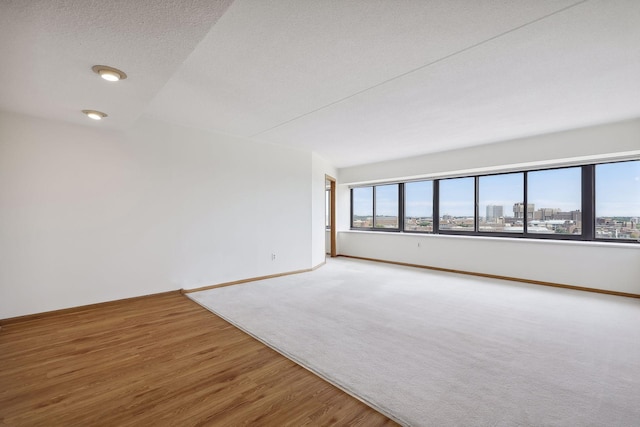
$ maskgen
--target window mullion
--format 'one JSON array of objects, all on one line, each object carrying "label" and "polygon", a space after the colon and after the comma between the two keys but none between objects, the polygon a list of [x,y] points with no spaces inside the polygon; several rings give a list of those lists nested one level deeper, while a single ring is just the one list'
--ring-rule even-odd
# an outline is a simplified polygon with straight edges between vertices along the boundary
[{"label": "window mullion", "polygon": [[399,183],[398,186],[398,227],[399,231],[404,231],[404,210],[405,212],[404,203],[404,183]]},{"label": "window mullion", "polygon": [[586,165],[582,167],[582,214],[581,212],[582,220],[582,238],[585,240],[593,240],[595,235],[595,192],[594,188],[595,182],[595,165]]},{"label": "window mullion", "polygon": [[377,220],[376,217],[376,191],[377,187],[376,186],[372,186],[372,194],[373,192],[372,199],[372,205],[373,203],[372,210],[372,216],[373,214],[372,223],[372,229],[375,229]]},{"label": "window mullion", "polygon": [[440,179],[435,179],[437,180],[433,180],[433,201],[432,208],[433,206],[432,221],[432,228],[434,234],[439,234],[440,230],[439,229],[440,216],[439,197],[439,185]]},{"label": "window mullion", "polygon": [[524,213],[523,224],[523,232],[524,236],[528,236],[528,223],[527,219],[528,213],[528,173],[526,170],[524,173],[524,180],[523,187],[524,185],[523,206]]},{"label": "window mullion", "polygon": [[350,216],[351,214],[350,221],[350,228],[354,228],[354,190],[352,187],[350,190]]},{"label": "window mullion", "polygon": [[478,233],[479,231],[479,177],[475,175],[474,180],[474,233]]}]

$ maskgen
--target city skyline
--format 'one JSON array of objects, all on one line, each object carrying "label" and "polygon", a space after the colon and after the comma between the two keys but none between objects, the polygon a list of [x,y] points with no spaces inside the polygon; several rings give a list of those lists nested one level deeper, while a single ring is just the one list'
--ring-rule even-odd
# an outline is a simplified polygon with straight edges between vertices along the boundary
[{"label": "city skyline", "polygon": [[[640,217],[640,161],[613,163],[596,165],[596,217]],[[580,167],[566,168],[528,172],[528,203],[533,204],[538,208],[557,209],[567,212],[582,209],[581,202]],[[522,172],[504,174],[479,176],[479,210],[482,217],[488,205],[503,206],[505,216],[512,212],[511,207],[516,203],[522,203],[524,181]],[[473,177],[440,180],[440,215],[448,215],[456,217],[467,217],[474,215],[474,194]],[[431,216],[433,202],[432,181],[418,181],[405,184],[405,217],[422,217]],[[397,216],[398,208],[397,184],[377,186],[376,193],[377,214],[385,216]],[[363,216],[372,214],[372,187],[362,187],[354,189],[353,205],[355,215]]]}]

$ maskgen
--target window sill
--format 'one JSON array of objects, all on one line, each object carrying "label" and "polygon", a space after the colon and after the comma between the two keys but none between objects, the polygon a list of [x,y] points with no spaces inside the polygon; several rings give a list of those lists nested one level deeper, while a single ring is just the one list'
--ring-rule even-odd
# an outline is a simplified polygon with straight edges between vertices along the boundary
[{"label": "window sill", "polygon": [[565,245],[603,247],[622,248],[640,250],[640,244],[633,242],[622,242],[570,240],[541,239],[531,238],[523,238],[497,237],[491,236],[438,234],[420,233],[391,232],[367,230],[344,230],[337,233],[358,234],[371,234],[381,236],[405,236],[409,238],[434,239],[455,239],[476,241],[481,240],[497,242],[514,242],[528,244]]}]

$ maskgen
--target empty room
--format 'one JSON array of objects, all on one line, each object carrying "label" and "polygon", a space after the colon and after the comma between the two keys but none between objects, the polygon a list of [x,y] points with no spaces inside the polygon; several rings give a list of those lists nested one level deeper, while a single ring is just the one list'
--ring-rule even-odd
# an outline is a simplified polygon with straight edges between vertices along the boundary
[{"label": "empty room", "polygon": [[640,426],[640,20],[640,2],[633,0],[234,0],[146,1],[2,0],[0,8],[0,425],[19,426],[196,426],[601,426]]}]

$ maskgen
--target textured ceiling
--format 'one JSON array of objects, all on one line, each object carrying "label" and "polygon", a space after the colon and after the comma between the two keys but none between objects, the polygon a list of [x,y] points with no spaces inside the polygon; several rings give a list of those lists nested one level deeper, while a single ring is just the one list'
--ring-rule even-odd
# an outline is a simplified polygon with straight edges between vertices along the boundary
[{"label": "textured ceiling", "polygon": [[[181,65],[232,1],[191,0],[187,1],[73,0],[0,0],[0,108],[27,114],[85,124],[88,119],[79,112],[83,109],[92,109],[107,112],[109,119],[90,125],[116,129],[128,128],[141,115],[148,104]],[[129,78],[118,83],[103,82],[90,68],[96,64],[113,66],[126,72]]]},{"label": "textured ceiling", "polygon": [[[151,2],[23,1],[0,1],[0,108],[86,124],[78,111],[84,108],[100,109],[111,115],[100,126],[125,130],[143,113],[170,122],[261,141],[315,151],[340,167],[451,149],[589,125],[640,117],[640,0],[424,0],[406,1],[378,0],[328,1],[296,0],[176,1],[158,0]],[[131,78],[114,85],[99,81],[89,68],[98,63],[125,69]]]}]

